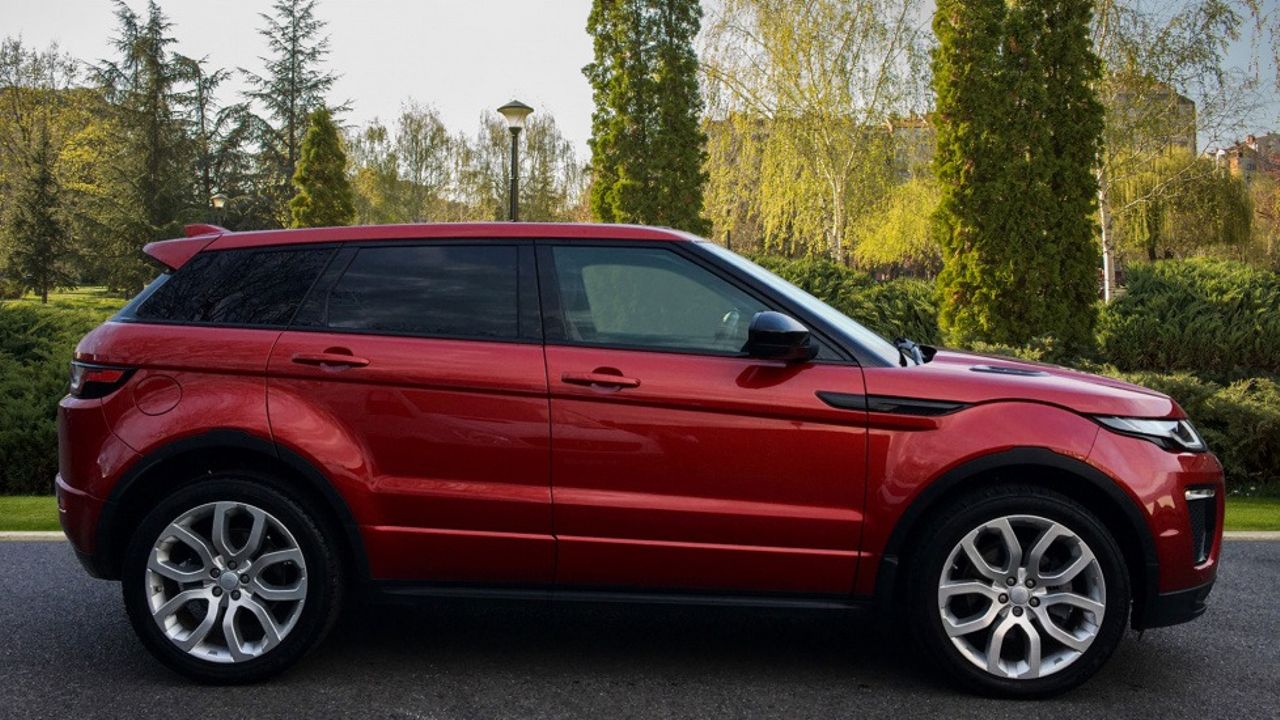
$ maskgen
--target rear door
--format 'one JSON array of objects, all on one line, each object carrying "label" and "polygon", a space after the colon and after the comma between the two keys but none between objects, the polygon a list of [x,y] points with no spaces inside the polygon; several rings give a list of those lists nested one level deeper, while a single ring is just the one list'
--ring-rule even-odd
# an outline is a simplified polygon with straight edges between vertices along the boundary
[{"label": "rear door", "polygon": [[372,575],[378,579],[546,583],[553,577],[554,543],[551,533],[548,402],[531,246],[516,242],[377,243],[341,249],[272,351],[268,372],[270,420],[278,443],[322,457],[362,527]]},{"label": "rear door", "polygon": [[833,409],[816,396],[819,391],[863,393],[861,368],[836,357],[828,346],[815,362],[791,365],[742,356],[751,316],[764,309],[783,310],[672,244],[602,245],[548,243],[538,248],[547,335],[547,364],[551,396],[555,525],[558,543],[557,584],[572,586],[850,594],[857,565],[866,469],[865,413]]}]

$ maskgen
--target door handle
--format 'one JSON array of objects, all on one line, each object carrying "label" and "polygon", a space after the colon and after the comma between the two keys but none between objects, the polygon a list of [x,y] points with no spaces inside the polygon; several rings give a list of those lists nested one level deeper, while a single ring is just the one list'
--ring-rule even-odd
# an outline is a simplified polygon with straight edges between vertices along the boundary
[{"label": "door handle", "polygon": [[291,359],[293,363],[314,366],[363,367],[371,364],[368,359],[355,356],[347,352],[335,352],[333,348],[323,353],[295,353]]},{"label": "door handle", "polygon": [[591,386],[601,386],[619,388],[634,388],[640,385],[640,379],[627,377],[615,372],[611,373],[598,370],[593,372],[578,373],[572,372],[566,372],[562,374],[562,381],[568,384]]}]

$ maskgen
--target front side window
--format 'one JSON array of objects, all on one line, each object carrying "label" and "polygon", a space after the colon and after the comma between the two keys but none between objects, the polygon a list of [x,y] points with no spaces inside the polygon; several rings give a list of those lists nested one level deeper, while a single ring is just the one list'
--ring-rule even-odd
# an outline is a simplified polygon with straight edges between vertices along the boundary
[{"label": "front side window", "polygon": [[214,251],[198,254],[178,270],[162,277],[122,313],[122,319],[202,324],[279,327],[287,324],[333,252],[329,249],[253,249]]},{"label": "front side window", "polygon": [[763,303],[718,276],[674,252],[661,248],[562,246],[551,248],[564,336],[557,339],[579,344],[661,349],[730,354],[740,354],[746,343],[750,321],[756,313],[768,309]]},{"label": "front side window", "polygon": [[423,246],[376,247],[360,248],[339,280],[328,292],[313,297],[299,315],[299,325],[349,331],[433,337],[454,337],[484,339],[513,339],[519,336],[517,247],[496,245],[441,245]]}]

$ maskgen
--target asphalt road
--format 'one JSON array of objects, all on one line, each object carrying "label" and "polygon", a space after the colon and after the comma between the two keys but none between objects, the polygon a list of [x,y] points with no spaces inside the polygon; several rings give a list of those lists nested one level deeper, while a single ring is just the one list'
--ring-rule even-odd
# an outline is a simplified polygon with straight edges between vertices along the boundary
[{"label": "asphalt road", "polygon": [[900,642],[883,639],[875,616],[817,612],[453,602],[413,608],[380,606],[350,613],[328,642],[293,671],[269,684],[234,689],[194,686],[157,665],[136,641],[124,615],[117,584],[88,579],[65,543],[0,543],[0,717],[25,718],[456,718],[739,718],[1033,718],[1280,718],[1280,543],[1230,542],[1209,612],[1196,623],[1129,636],[1105,669],[1080,690],[1051,701],[1033,703],[986,700],[956,693],[930,675]]}]

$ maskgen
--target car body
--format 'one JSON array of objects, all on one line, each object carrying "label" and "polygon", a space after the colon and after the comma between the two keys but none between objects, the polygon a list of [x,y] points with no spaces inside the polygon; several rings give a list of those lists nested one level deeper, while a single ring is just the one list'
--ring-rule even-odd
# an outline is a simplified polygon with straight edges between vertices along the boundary
[{"label": "car body", "polygon": [[[795,604],[819,609],[871,604],[893,613],[916,603],[911,570],[966,497],[982,506],[1018,508],[1018,497],[1044,493],[1044,516],[977,509],[974,541],[990,561],[958,570],[998,585],[992,568],[1002,558],[1010,574],[1037,534],[1065,560],[1098,556],[1074,588],[1125,607],[1090,616],[1086,610],[1063,610],[1080,635],[1110,633],[1121,614],[1137,629],[1174,624],[1199,615],[1217,573],[1224,479],[1216,458],[1194,442],[1150,436],[1150,427],[1195,436],[1181,408],[1168,396],[1110,379],[1047,365],[928,348],[918,359],[807,294],[706,240],[665,229],[621,225],[437,224],[231,233],[209,225],[146,249],[167,271],[120,313],[80,341],[73,363],[73,391],[59,404],[60,472],[55,484],[65,531],[91,575],[124,581],[139,631],[167,633],[148,644],[191,642],[198,619],[145,617],[180,592],[226,604],[216,577],[169,585],[154,563],[222,570],[231,551],[194,558],[171,534],[162,546],[152,535],[236,515],[282,544],[311,552],[297,524],[314,525],[341,585],[404,598],[424,595]],[[1111,651],[1084,649],[1054,660],[1065,672],[1033,673],[987,641],[994,664],[987,674],[978,641],[956,642],[956,663],[970,688],[1007,694],[1041,695],[1080,683]],[[201,680],[243,681],[283,669],[248,650],[231,659],[214,643],[202,659],[162,658]],[[1007,634],[1038,612],[1032,585],[1041,565],[1008,580],[1014,598],[979,587]],[[276,493],[275,515],[236,495],[256,479]],[[151,518],[178,492],[194,493],[167,513],[212,507],[186,519]],[[230,482],[226,503],[200,486],[211,478]],[[130,572],[153,596],[131,600]]]}]

